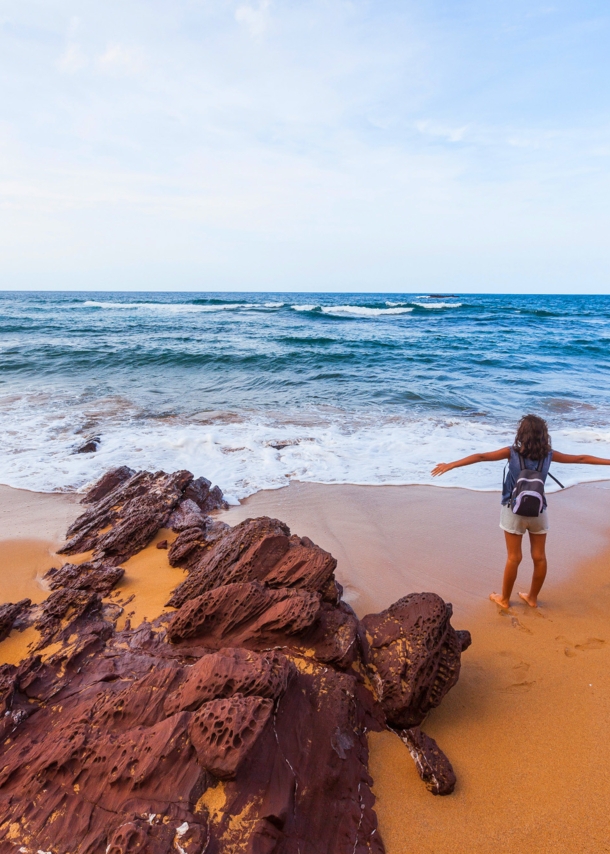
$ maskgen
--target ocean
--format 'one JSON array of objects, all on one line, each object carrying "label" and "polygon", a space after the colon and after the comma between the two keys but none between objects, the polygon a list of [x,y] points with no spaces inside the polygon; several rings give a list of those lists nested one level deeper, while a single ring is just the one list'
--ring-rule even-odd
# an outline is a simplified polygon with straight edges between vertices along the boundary
[{"label": "ocean", "polygon": [[[457,470],[433,481],[429,472],[435,463],[510,444],[520,415],[531,411],[547,418],[556,449],[610,457],[610,296],[552,296],[391,294],[2,292],[0,298],[0,483],[38,491],[82,490],[110,467],[120,465],[157,470],[186,468],[219,484],[233,503],[257,490],[283,487],[293,480],[327,483],[388,484],[429,484],[487,490],[499,489],[503,464],[485,464]],[[586,466],[554,466],[565,485],[609,477],[610,469]],[[100,438],[96,453],[76,453],[90,436]]]}]

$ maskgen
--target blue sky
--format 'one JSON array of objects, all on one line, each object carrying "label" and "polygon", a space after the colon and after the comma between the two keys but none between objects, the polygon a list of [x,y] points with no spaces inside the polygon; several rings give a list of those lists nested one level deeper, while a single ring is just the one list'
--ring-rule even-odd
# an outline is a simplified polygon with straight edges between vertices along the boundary
[{"label": "blue sky", "polygon": [[435,2],[243,0],[32,0],[0,0],[0,289],[451,291],[610,292],[610,95],[610,6],[601,2]]}]

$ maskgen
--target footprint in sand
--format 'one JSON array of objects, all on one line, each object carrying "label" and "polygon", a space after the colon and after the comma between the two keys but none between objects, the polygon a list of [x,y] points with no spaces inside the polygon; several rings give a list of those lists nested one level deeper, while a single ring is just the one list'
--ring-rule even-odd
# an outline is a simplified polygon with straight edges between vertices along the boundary
[{"label": "footprint in sand", "polygon": [[562,635],[555,637],[555,640],[565,645],[564,648],[564,654],[568,657],[575,657],[577,654],[576,650],[581,651],[586,651],[594,649],[601,649],[606,643],[605,639],[593,638],[588,638],[585,642],[578,644],[573,644],[569,639]]},{"label": "footprint in sand", "polygon": [[564,645],[564,654],[568,657],[575,657],[576,653],[574,650],[574,646],[572,642],[564,635],[560,635],[555,638],[556,641]]},{"label": "footprint in sand", "polygon": [[511,625],[516,628],[529,634],[533,634],[532,630],[526,626],[516,617],[512,615],[511,620]]},{"label": "footprint in sand", "polygon": [[528,681],[524,680],[524,681],[513,683],[509,685],[502,689],[504,693],[523,693],[531,691],[532,686],[536,684],[536,680]]},{"label": "footprint in sand", "polygon": [[593,649],[598,649],[602,648],[606,644],[605,640],[597,638],[590,638],[581,644],[576,644],[575,647],[578,650],[585,651]]}]

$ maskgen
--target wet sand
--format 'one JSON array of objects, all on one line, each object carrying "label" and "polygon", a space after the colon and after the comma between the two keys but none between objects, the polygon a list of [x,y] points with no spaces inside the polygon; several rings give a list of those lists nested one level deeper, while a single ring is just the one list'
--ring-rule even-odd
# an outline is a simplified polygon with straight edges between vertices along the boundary
[{"label": "wet sand", "polygon": [[[610,786],[610,621],[610,483],[585,484],[550,496],[549,575],[537,612],[517,600],[507,614],[486,599],[500,585],[504,555],[497,494],[428,487],[371,487],[294,484],[283,490],[260,493],[219,516],[232,525],[249,516],[273,515],[287,522],[295,534],[307,535],[338,557],[337,575],[358,615],[379,610],[409,592],[432,589],[454,604],[454,626],[472,630],[473,646],[464,654],[461,680],[423,725],[452,759],[459,781],[453,796],[436,799],[424,789],[405,746],[391,733],[370,734],[371,767],[381,828],[388,854],[485,854],[492,852],[544,852],[596,854],[610,850],[610,822],[606,796]],[[11,569],[0,576],[0,602],[45,596],[36,576],[63,560],[53,556],[66,526],[81,510],[73,496],[41,496],[0,487],[0,560]],[[126,564],[127,574],[117,593],[123,600],[135,595],[125,610],[134,612],[132,623],[156,616],[182,572],[167,565],[167,552],[152,545]],[[525,557],[517,587],[527,586],[532,563]],[[0,645],[0,662],[18,642],[11,636]]]}]

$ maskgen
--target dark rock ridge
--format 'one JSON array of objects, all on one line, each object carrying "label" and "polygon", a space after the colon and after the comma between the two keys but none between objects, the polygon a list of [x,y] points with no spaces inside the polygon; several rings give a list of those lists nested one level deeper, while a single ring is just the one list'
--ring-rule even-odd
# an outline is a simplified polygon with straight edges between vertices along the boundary
[{"label": "dark rock ridge", "polygon": [[[278,519],[250,519],[232,528],[208,517],[211,507],[223,506],[220,490],[186,472],[152,474],[121,469],[107,474],[83,499],[90,508],[71,526],[64,554],[92,550],[92,560],[48,571],[47,580],[53,592],[40,606],[25,601],[0,607],[0,635],[29,622],[42,634],[37,650],[18,666],[0,666],[0,854],[205,854],[383,854],[368,770],[367,730],[394,729],[406,744],[427,787],[436,794],[449,794],[456,781],[449,761],[419,725],[458,679],[461,653],[470,640],[467,632],[455,632],[450,623],[451,607],[433,593],[411,594],[381,613],[358,620],[334,578],[335,558],[306,538],[298,538]],[[124,572],[118,564],[144,547],[161,527],[169,526],[180,532],[168,551],[168,560],[189,573],[169,599],[174,610],[136,628],[116,629],[121,607],[105,598]]]},{"label": "dark rock ridge", "polygon": [[171,518],[183,520],[195,517],[193,507],[198,511],[197,522],[205,523],[204,513],[227,506],[218,487],[211,488],[210,482],[204,478],[195,479],[189,471],[179,471],[172,474],[142,472],[134,473],[125,467],[105,475],[82,500],[91,506],[69,528],[67,534],[69,539],[59,552],[68,555],[92,551],[94,559],[117,565],[137,553],[149,543],[159,529],[167,525]]},{"label": "dark rock ridge", "polygon": [[82,445],[76,450],[76,453],[91,453],[96,452],[98,448],[101,441],[100,437],[96,436],[90,438]]},{"label": "dark rock ridge", "polygon": [[31,604],[31,600],[24,599],[14,604],[8,603],[0,606],[0,642],[8,636],[13,628],[19,626],[20,622],[26,615]]},{"label": "dark rock ridge", "polygon": [[98,593],[102,596],[107,596],[115,585],[124,574],[124,569],[100,562],[85,562],[77,565],[66,564],[59,569],[50,569],[44,577],[52,591],[62,588],[69,588],[77,590],[91,590]]}]

